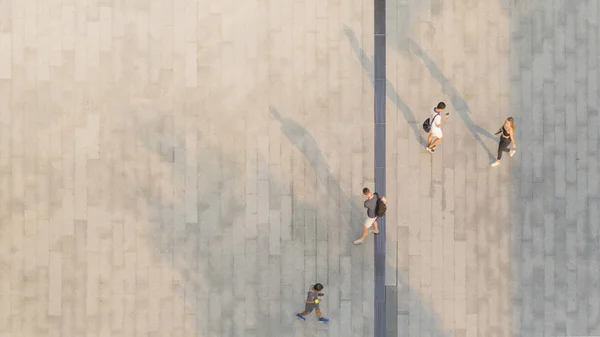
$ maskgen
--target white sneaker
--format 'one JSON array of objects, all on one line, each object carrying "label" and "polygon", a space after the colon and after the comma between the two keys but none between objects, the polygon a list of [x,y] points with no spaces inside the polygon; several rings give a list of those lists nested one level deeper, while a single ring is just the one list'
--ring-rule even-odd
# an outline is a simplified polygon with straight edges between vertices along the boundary
[{"label": "white sneaker", "polygon": [[494,162],[491,164],[491,167],[495,167],[499,165],[500,163],[500,161],[498,160]]},{"label": "white sneaker", "polygon": [[379,230],[372,229],[369,231],[375,234],[379,234]]},{"label": "white sneaker", "polygon": [[431,153],[435,152],[434,151],[434,150],[430,148],[427,146],[426,145],[426,150]]},{"label": "white sneaker", "polygon": [[509,156],[512,158],[516,152],[516,149],[511,149],[509,153]]},{"label": "white sneaker", "polygon": [[356,240],[352,242],[356,245],[359,245],[363,243],[363,240],[359,239]]}]

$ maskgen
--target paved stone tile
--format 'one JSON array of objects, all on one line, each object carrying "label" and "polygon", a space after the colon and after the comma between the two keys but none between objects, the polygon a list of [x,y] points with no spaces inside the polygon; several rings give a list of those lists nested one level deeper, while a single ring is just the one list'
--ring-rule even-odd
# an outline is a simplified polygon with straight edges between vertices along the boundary
[{"label": "paved stone tile", "polygon": [[[596,330],[590,325],[593,310],[579,293],[594,293],[591,256],[596,236],[581,234],[596,230],[588,226],[597,193],[597,114],[594,107],[597,100],[598,63],[596,59],[598,7],[595,2],[533,1],[519,2],[460,1],[448,6],[440,2],[388,1],[388,103],[388,137],[393,139],[387,155],[397,157],[397,166],[388,175],[388,181],[397,181],[389,195],[397,195],[399,209],[409,205],[404,212],[389,213],[387,223],[400,229],[408,218],[410,232],[397,231],[398,238],[388,239],[389,244],[398,244],[401,235],[408,235],[410,257],[421,262],[410,264],[396,249],[397,270],[388,264],[387,272],[397,272],[396,287],[403,287],[402,278],[421,290],[420,295],[399,296],[398,313],[407,313],[411,336],[448,335],[518,334],[522,335],[589,334]],[[444,127],[445,137],[433,157],[423,151],[416,140],[424,135],[406,133],[406,127],[425,119],[431,106],[439,101],[446,101],[452,114]],[[511,159],[503,158],[500,167],[491,169],[489,155],[496,155],[497,138],[491,136],[509,115],[516,118],[518,153]],[[413,278],[412,273],[431,276],[431,302],[427,304],[427,277]],[[411,296],[420,299],[424,307],[400,303]],[[464,306],[464,317],[456,310]],[[431,248],[422,241],[431,239]],[[459,273],[467,276],[459,282]],[[413,212],[421,214],[413,219]]]}]

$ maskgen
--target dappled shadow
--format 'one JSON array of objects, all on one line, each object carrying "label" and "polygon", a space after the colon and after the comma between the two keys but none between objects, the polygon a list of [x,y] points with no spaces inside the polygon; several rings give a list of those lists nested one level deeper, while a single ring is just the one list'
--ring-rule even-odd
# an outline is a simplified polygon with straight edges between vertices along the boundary
[{"label": "dappled shadow", "polygon": [[[138,139],[146,149],[161,158],[164,171],[171,177],[160,177],[176,187],[191,174],[197,174],[197,200],[193,208],[199,212],[196,222],[174,223],[181,218],[189,197],[183,189],[174,188],[173,193],[165,195],[159,185],[151,183],[137,187],[149,207],[150,242],[156,254],[166,263],[172,265],[181,278],[177,288],[190,312],[199,314],[197,325],[198,334],[204,336],[220,336],[243,335],[245,331],[235,331],[237,322],[251,330],[245,332],[267,336],[316,335],[317,325],[298,323],[293,314],[302,308],[306,289],[304,282],[307,276],[319,271],[305,270],[305,266],[293,267],[299,256],[317,256],[317,248],[315,242],[306,242],[305,233],[310,218],[330,216],[326,206],[310,202],[300,202],[292,195],[294,213],[302,213],[290,219],[294,233],[281,244],[281,254],[271,256],[269,236],[269,223],[257,223],[256,234],[246,237],[246,229],[252,217],[265,218],[264,209],[257,209],[247,205],[246,195],[237,195],[238,188],[234,185],[244,182],[246,173],[228,159],[236,155],[224,148],[209,148],[207,135],[197,134],[198,148],[191,153],[182,134],[162,125],[173,123],[163,118],[138,125]],[[280,116],[279,120],[287,125],[281,130],[294,141],[294,146],[312,149],[317,143],[302,127]],[[340,328],[340,311],[336,308],[328,308],[327,297],[323,306],[324,312],[333,320],[328,329]],[[331,230],[340,227],[320,228],[313,223],[315,234],[325,235],[337,245],[342,235]],[[279,181],[267,164],[269,191],[279,191],[286,182]],[[361,279],[361,269],[351,271],[351,275],[340,275],[339,282],[354,282]],[[319,150],[310,159],[311,164],[326,165],[325,159]],[[341,284],[310,279],[309,282],[324,282],[331,295]],[[276,194],[271,196],[269,212],[281,206]],[[209,301],[219,303],[218,314],[206,312]],[[196,155],[198,166],[188,166],[182,158]],[[222,171],[241,181],[213,183],[217,180],[227,180]],[[282,282],[271,278],[279,263]],[[213,160],[217,156],[223,159],[214,166],[200,164]],[[276,310],[264,310],[264,301],[276,306]],[[328,176],[320,175],[318,184],[327,183]],[[356,255],[355,265],[362,265],[362,257]],[[244,256],[239,255],[239,246],[245,246]],[[278,113],[272,108],[271,113],[275,119]],[[267,160],[258,152],[259,160]],[[350,240],[345,247],[353,246]]]}]

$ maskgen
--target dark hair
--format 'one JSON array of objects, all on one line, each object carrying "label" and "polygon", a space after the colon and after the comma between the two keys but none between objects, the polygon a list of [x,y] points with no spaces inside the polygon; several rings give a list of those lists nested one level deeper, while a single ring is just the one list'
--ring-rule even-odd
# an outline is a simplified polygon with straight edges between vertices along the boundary
[{"label": "dark hair", "polygon": [[363,191],[362,189],[364,195],[369,194],[367,193],[371,193],[370,192],[369,188],[365,187],[364,189],[363,187]]},{"label": "dark hair", "polygon": [[323,289],[323,285],[319,283],[318,283],[314,285],[314,289],[318,291],[321,291]]},{"label": "dark hair", "polygon": [[446,108],[446,104],[443,102],[439,102],[437,106],[437,109],[444,109]]}]

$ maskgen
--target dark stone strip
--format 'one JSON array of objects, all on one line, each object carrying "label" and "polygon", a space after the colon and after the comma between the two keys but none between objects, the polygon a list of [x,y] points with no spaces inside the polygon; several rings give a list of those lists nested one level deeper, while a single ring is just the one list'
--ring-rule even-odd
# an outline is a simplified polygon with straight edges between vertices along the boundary
[{"label": "dark stone strip", "polygon": [[[386,25],[385,0],[374,0],[374,30],[375,34],[374,49],[374,132],[375,190],[381,195],[385,195],[386,191],[386,97],[386,40],[385,35]],[[378,220],[380,234],[375,237],[374,270],[374,337],[386,337],[387,333],[386,316],[386,295],[385,278],[386,230],[385,217]]]}]

